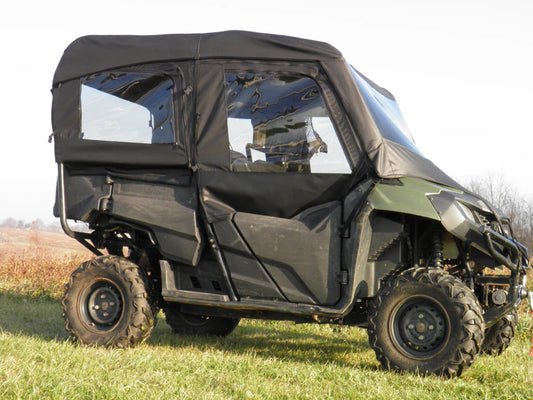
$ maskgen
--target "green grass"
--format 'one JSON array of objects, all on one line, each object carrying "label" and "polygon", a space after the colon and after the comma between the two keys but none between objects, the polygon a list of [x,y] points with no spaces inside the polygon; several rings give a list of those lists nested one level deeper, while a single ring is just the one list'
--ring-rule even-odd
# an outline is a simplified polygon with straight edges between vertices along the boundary
[{"label": "green grass", "polygon": [[292,323],[243,320],[234,333],[224,339],[181,337],[174,335],[161,318],[148,342],[133,349],[124,350],[83,347],[67,340],[59,302],[49,298],[34,299],[22,296],[0,294],[0,399],[285,399],[462,399],[533,399],[533,358],[528,356],[532,331],[529,317],[523,312],[517,338],[503,355],[495,358],[483,356],[460,378],[449,380],[432,377],[423,378],[412,374],[398,374],[381,370],[367,342],[366,331],[356,328],[342,328],[325,325],[297,325]]}]

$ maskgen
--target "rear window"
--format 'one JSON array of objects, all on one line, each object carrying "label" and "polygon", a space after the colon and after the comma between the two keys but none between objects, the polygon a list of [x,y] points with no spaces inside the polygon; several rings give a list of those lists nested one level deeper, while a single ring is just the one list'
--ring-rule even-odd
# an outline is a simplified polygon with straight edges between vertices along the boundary
[{"label": "rear window", "polygon": [[115,72],[103,72],[81,78],[81,117],[82,139],[104,141],[135,143],[175,143],[173,124],[174,117],[172,95],[174,85],[172,79],[163,75],[154,75],[143,73]]}]

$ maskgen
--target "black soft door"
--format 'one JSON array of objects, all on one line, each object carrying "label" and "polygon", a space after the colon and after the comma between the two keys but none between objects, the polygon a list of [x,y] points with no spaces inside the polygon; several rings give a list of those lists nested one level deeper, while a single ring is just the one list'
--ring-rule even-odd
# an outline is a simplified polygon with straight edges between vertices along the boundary
[{"label": "black soft door", "polygon": [[205,211],[213,226],[230,271],[232,280],[240,297],[264,299],[273,299],[299,303],[331,305],[337,302],[340,296],[341,240],[338,229],[342,222],[342,198],[350,179],[350,168],[323,100],[320,88],[313,78],[293,73],[242,73],[226,71],[224,76],[228,141],[231,171],[200,170],[200,188]]},{"label": "black soft door", "polygon": [[77,137],[65,137],[69,130],[55,120],[55,127],[63,135],[58,138],[59,154],[58,161],[64,162],[67,217],[92,222],[93,218],[104,213],[117,220],[140,225],[149,229],[165,258],[191,265],[198,264],[204,242],[197,211],[198,200],[197,185],[188,167],[184,142],[185,121],[189,120],[189,101],[183,93],[183,86],[189,81],[188,64],[165,63],[95,73],[67,85],[70,91],[53,93],[59,104],[54,106],[54,113],[60,113],[67,100],[76,102],[77,112],[69,111],[79,117],[73,130],[77,132]]}]

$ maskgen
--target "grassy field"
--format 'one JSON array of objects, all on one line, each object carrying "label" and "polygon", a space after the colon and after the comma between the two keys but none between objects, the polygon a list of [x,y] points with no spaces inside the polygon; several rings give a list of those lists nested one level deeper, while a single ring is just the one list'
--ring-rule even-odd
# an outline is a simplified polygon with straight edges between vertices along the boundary
[{"label": "grassy field", "polygon": [[[61,284],[78,262],[90,256],[81,247],[62,236],[41,238],[39,243],[24,239],[24,233],[1,230],[0,261],[0,399],[306,399],[439,399],[443,398],[466,399],[533,399],[533,358],[528,356],[533,330],[528,314],[522,310],[518,335],[508,350],[500,357],[481,356],[473,366],[458,379],[448,380],[432,377],[423,378],[415,375],[391,373],[380,369],[373,352],[368,346],[366,332],[357,328],[341,328],[328,325],[299,325],[291,323],[244,320],[231,335],[224,339],[181,337],[173,334],[160,315],[158,324],[148,342],[133,349],[124,350],[83,347],[69,341],[65,331],[58,297]],[[58,241],[51,247],[44,245],[54,238]],[[36,273],[40,267],[49,273]],[[21,235],[17,242],[15,233]]]}]

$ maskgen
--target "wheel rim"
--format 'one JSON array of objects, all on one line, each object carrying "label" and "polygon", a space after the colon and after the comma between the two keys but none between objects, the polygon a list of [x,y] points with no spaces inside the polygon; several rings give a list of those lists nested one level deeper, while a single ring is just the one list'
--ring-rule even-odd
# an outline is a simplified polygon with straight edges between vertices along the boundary
[{"label": "wheel rim", "polygon": [[423,296],[418,296],[409,298],[397,305],[391,315],[389,322],[389,332],[395,347],[403,354],[413,359],[422,360],[428,359],[440,353],[447,343],[450,335],[450,321],[447,313],[440,303],[429,297]]},{"label": "wheel rim", "polygon": [[122,293],[119,287],[112,282],[107,280],[99,280],[88,286],[81,294],[79,304],[80,318],[89,330],[97,332],[107,332],[114,328],[120,320],[122,316],[124,303]]}]

